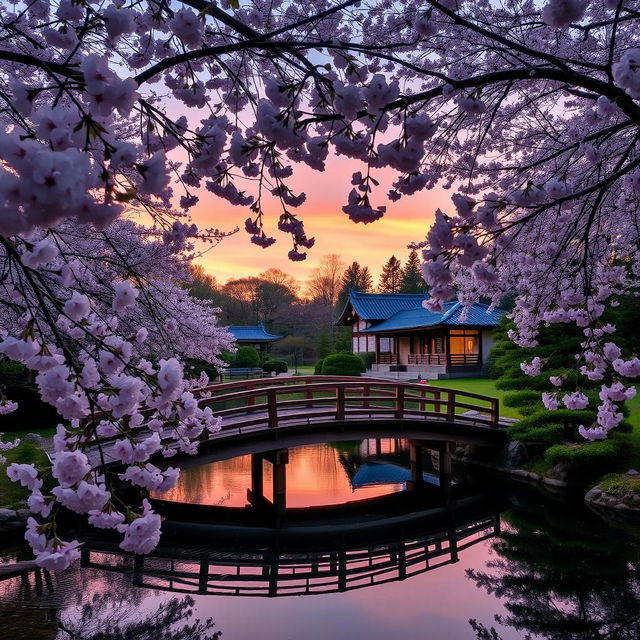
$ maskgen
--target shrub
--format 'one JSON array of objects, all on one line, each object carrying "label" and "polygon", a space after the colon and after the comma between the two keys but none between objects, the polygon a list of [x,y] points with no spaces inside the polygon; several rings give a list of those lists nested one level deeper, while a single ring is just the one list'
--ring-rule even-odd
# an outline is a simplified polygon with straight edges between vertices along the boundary
[{"label": "shrub", "polygon": [[259,361],[259,365],[262,366],[267,362],[273,360],[272,356],[268,353],[265,351],[260,350],[259,352],[258,350]]},{"label": "shrub", "polygon": [[315,363],[314,370],[314,375],[321,375],[322,373],[322,368],[324,361],[325,358],[321,358]]},{"label": "shrub", "polygon": [[540,393],[535,391],[525,390],[509,393],[505,395],[502,401],[505,406],[510,407],[523,407],[540,401]]},{"label": "shrub", "polygon": [[604,469],[611,470],[620,459],[623,454],[623,447],[620,441],[611,438],[602,441],[568,445],[556,445],[549,448],[545,454],[545,460],[552,465],[561,464],[566,467],[568,471],[580,474],[595,475],[601,474]]},{"label": "shrub", "polygon": [[366,370],[363,359],[356,355],[351,353],[339,353],[326,356],[322,365],[322,375],[329,375],[352,376],[357,376]]},{"label": "shrub", "polygon": [[558,444],[564,441],[564,428],[560,425],[548,425],[540,427],[533,427],[526,430],[518,431],[509,429],[509,436],[512,440],[516,440],[524,443],[528,445],[533,445],[533,450],[529,451],[530,454],[539,454],[548,447],[552,445]]},{"label": "shrub", "polygon": [[371,368],[371,367],[375,362],[376,356],[375,352],[365,352],[357,354],[363,361],[367,369]]},{"label": "shrub", "polygon": [[288,364],[283,360],[272,359],[265,362],[262,367],[263,371],[267,372],[286,373],[288,370]]},{"label": "shrub", "polygon": [[250,346],[242,346],[238,348],[234,359],[233,366],[238,367],[250,367],[255,368],[260,366],[260,358],[257,350]]}]

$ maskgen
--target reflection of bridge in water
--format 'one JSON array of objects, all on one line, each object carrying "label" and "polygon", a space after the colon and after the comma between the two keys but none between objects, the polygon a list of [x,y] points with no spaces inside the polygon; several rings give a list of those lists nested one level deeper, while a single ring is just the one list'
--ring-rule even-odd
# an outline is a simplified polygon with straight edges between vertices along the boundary
[{"label": "reflection of bridge in water", "polygon": [[[469,502],[461,507],[434,510],[417,520],[398,521],[380,528],[387,533],[366,533],[370,541],[362,540],[356,544],[335,544],[330,548],[319,548],[321,537],[307,543],[307,549],[294,547],[285,551],[268,544],[265,550],[255,544],[253,549],[212,550],[206,548],[178,549],[167,544],[146,556],[132,556],[102,543],[85,545],[82,552],[82,566],[131,575],[134,586],[182,593],[243,596],[268,596],[307,595],[346,591],[406,579],[458,561],[460,552],[499,533],[500,523],[497,508],[488,506],[485,502]],[[216,538],[216,528],[211,526],[210,536]]]}]

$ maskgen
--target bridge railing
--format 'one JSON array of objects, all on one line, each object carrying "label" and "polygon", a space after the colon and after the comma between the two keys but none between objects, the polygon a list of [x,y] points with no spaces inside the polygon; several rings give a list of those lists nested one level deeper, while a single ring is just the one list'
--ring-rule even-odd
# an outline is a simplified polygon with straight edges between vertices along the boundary
[{"label": "bridge railing", "polygon": [[430,385],[354,377],[322,376],[307,376],[295,378],[241,381],[208,387],[204,392],[212,394],[200,404],[212,407],[212,411],[233,427],[264,423],[266,418],[269,428],[275,428],[285,422],[302,418],[327,418],[339,420],[361,417],[423,418],[451,422],[466,422],[493,427],[498,427],[499,413],[498,400],[470,392],[434,387]]},{"label": "bridge railing", "polygon": [[[209,406],[214,415],[222,417],[221,432],[237,433],[261,429],[273,429],[291,424],[370,418],[451,422],[494,428],[499,428],[499,400],[470,392],[434,387],[429,385],[396,381],[383,381],[370,378],[330,376],[304,376],[292,378],[253,379],[212,385],[200,390],[205,396],[200,401],[200,407]],[[123,436],[117,435],[90,439],[89,444],[102,447]],[[130,436],[145,432],[146,427],[142,426],[129,431]],[[201,440],[210,439],[208,432],[203,432]],[[170,443],[172,438],[163,438],[163,442]]]}]

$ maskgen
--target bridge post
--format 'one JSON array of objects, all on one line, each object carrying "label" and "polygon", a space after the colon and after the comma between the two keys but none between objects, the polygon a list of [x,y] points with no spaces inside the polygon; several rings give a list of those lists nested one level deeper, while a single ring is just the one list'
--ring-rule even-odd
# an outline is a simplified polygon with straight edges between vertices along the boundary
[{"label": "bridge post", "polygon": [[409,441],[411,479],[409,485],[411,489],[420,489],[424,484],[424,479],[423,475],[424,471],[423,458],[423,444],[415,441]]},{"label": "bridge post", "polygon": [[209,564],[208,559],[204,553],[200,560],[198,590],[198,594],[206,594],[208,589],[208,578]]},{"label": "bridge post", "polygon": [[286,513],[286,466],[289,460],[287,448],[274,452],[273,463],[273,503],[275,512],[276,528],[280,528],[284,526]]},{"label": "bridge post", "polygon": [[276,395],[276,390],[273,388],[269,388],[267,391],[267,398],[268,414],[269,428],[276,428],[278,424],[277,402]]},{"label": "bridge post", "polygon": [[439,477],[441,493],[446,505],[451,501],[452,487],[451,485],[452,479],[451,447],[453,443],[444,442],[440,444],[439,451]]},{"label": "bridge post", "polygon": [[396,406],[395,417],[398,419],[402,419],[404,414],[404,391],[405,391],[404,387],[400,385],[396,390]]},{"label": "bridge post", "polygon": [[262,454],[251,454],[251,488],[249,494],[249,501],[254,507],[264,503],[263,473]]},{"label": "bridge post", "polygon": [[344,420],[345,416],[345,388],[341,385],[336,387],[336,420]]},{"label": "bridge post", "polygon": [[449,550],[452,562],[453,563],[459,562],[456,531],[454,527],[448,531]]},{"label": "bridge post", "polygon": [[455,391],[451,390],[447,390],[447,421],[452,422],[455,420]]}]

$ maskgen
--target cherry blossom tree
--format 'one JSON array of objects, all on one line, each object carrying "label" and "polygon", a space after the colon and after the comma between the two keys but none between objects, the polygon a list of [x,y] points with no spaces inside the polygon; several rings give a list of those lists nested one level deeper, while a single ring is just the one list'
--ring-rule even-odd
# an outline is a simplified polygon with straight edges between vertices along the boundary
[{"label": "cherry blossom tree", "polygon": [[[58,484],[51,497],[41,494],[42,479],[32,467],[12,466],[8,472],[32,490],[31,507],[45,522],[30,521],[27,535],[43,566],[64,566],[76,555],[76,544],[61,542],[54,531],[56,504],[89,514],[94,525],[121,529],[125,548],[144,553],[159,537],[159,519],[147,502],[141,512],[114,503],[108,480],[86,454],[103,437],[120,436],[111,452],[127,466],[122,479],[148,489],[171,485],[177,473],[152,466],[151,455],[196,451],[194,439],[218,423],[193,394],[174,355],[194,347],[188,336],[210,327],[197,349],[213,358],[228,338],[205,318],[210,311],[176,289],[172,280],[195,239],[218,239],[223,232],[196,229],[186,215],[206,191],[250,211],[244,225],[254,245],[265,247],[275,243],[274,226],[292,238],[289,258],[302,261],[314,242],[296,211],[307,197],[292,186],[296,164],[324,171],[330,152],[362,164],[345,187],[344,211],[355,223],[371,223],[385,214],[386,203],[435,187],[453,190],[449,211],[438,211],[421,249],[432,309],[455,295],[468,305],[483,295],[497,304],[507,292],[516,295],[514,341],[533,346],[541,323],[573,322],[584,330],[585,339],[576,363],[582,375],[603,381],[598,423],[580,429],[587,438],[601,438],[622,419],[616,404],[636,392],[627,379],[640,376],[640,359],[623,354],[600,314],[621,295],[638,295],[640,228],[637,211],[640,194],[640,57],[637,2],[630,0],[467,1],[461,0],[312,0],[301,4],[280,0],[224,0],[220,6],[203,0],[28,0],[11,3],[0,0],[0,114],[0,242],[2,264],[2,353],[35,371],[42,396],[72,422],[58,431],[52,473]],[[563,389],[566,407],[582,403],[579,389]],[[391,171],[395,176],[390,192],[379,193],[380,178]],[[543,360],[523,365],[534,376],[545,366]],[[10,400],[0,403],[3,413],[15,408]]]}]

